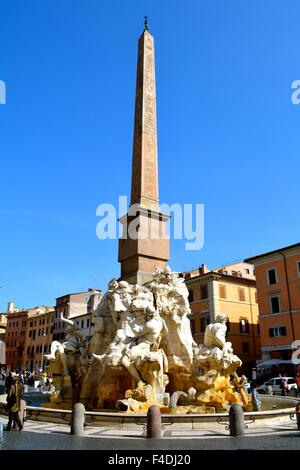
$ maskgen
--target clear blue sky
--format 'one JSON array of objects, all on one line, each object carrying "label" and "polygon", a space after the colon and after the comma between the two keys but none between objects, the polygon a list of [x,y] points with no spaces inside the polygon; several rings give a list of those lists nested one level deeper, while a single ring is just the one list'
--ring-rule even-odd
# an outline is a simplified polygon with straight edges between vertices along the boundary
[{"label": "clear blue sky", "polygon": [[205,203],[205,245],[201,251],[185,251],[184,241],[171,241],[171,267],[179,271],[195,267],[204,262],[212,268],[299,241],[300,107],[291,103],[291,83],[300,77],[299,47],[300,37],[298,1],[273,0],[218,0],[214,1],[136,0],[0,0],[0,78],[7,84],[7,104],[0,106],[0,153],[1,157],[0,216],[1,225],[0,266],[0,310],[5,310],[7,301],[13,299],[20,308],[42,304],[53,304],[57,296],[94,287],[105,289],[109,280],[118,276],[117,241],[96,239],[96,207],[103,202],[116,204],[119,195],[129,195],[131,165],[137,42],[143,28],[143,15],[148,15],[150,29],[156,40],[156,63],[160,202]]}]

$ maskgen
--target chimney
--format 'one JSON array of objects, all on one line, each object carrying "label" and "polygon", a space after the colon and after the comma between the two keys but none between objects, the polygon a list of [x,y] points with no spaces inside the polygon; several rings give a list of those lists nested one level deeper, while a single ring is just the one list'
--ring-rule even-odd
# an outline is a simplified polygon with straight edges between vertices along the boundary
[{"label": "chimney", "polygon": [[200,276],[201,274],[205,274],[205,273],[209,272],[209,270],[205,264],[201,264],[201,266],[199,268],[199,272]]}]

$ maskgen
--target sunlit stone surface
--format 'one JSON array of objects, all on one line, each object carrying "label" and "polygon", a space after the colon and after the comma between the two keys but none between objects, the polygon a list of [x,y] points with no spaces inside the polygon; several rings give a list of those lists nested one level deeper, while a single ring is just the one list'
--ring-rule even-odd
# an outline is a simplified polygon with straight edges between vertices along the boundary
[{"label": "sunlit stone surface", "polygon": [[51,406],[70,407],[72,402],[81,401],[88,409],[99,410],[112,409],[131,412],[145,412],[153,403],[158,404],[164,413],[208,413],[225,411],[231,403],[241,403],[248,410],[247,397],[242,387],[246,379],[237,375],[236,370],[241,364],[241,360],[234,354],[231,343],[226,341],[226,317],[218,316],[215,322],[207,326],[203,345],[197,345],[193,339],[190,328],[188,294],[183,278],[166,267],[165,269],[157,268],[151,281],[143,285],[131,284],[125,281],[112,280],[92,318],[97,328],[89,342],[85,343],[72,321],[68,320],[68,333],[66,341],[62,344],[53,341],[49,357],[50,371],[55,375],[54,384],[56,389],[51,398]]}]

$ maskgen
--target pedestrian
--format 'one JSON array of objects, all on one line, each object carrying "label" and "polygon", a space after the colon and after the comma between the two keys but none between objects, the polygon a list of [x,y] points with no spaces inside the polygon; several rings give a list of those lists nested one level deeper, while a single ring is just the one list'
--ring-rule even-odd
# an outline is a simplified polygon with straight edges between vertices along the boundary
[{"label": "pedestrian", "polygon": [[300,371],[298,370],[296,374],[295,381],[296,381],[298,394],[300,394]]},{"label": "pedestrian", "polygon": [[289,388],[288,384],[288,380],[286,376],[286,373],[283,378],[282,376],[281,385],[280,383],[281,395],[283,396],[287,396],[287,395]]},{"label": "pedestrian", "polygon": [[259,385],[256,381],[255,388],[253,388],[251,396],[252,398],[252,403],[253,411],[260,411],[261,403],[258,391]]},{"label": "pedestrian", "polygon": [[21,397],[21,391],[22,389],[19,383],[19,375],[12,372],[12,384],[9,392],[7,396],[7,404],[6,409],[9,414],[9,418],[6,429],[8,431],[10,431],[14,420],[19,428],[20,432],[23,428],[23,424],[22,424],[19,416]]},{"label": "pedestrian", "polygon": [[252,379],[250,383],[250,391],[252,392],[253,389],[255,389],[256,381],[256,379]]},{"label": "pedestrian", "polygon": [[12,383],[12,372],[10,371],[7,375],[5,381],[5,392],[8,394],[10,390]]}]

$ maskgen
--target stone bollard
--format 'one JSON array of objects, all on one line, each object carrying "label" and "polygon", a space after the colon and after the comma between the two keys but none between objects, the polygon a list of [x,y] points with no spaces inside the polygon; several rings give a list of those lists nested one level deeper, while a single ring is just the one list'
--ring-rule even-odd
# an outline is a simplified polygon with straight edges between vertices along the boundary
[{"label": "stone bollard", "polygon": [[74,405],[72,409],[71,422],[71,434],[80,436],[84,434],[84,430],[85,412],[86,411],[84,405],[79,402]]},{"label": "stone bollard", "polygon": [[147,438],[161,438],[161,414],[159,406],[155,405],[152,405],[148,410],[147,417]]},{"label": "stone bollard", "polygon": [[229,420],[230,436],[242,436],[245,434],[244,419],[244,413],[241,405],[236,404],[232,404],[230,408],[229,415]]},{"label": "stone bollard", "polygon": [[300,429],[300,404],[299,402],[296,406],[296,415],[297,427],[299,431]]},{"label": "stone bollard", "polygon": [[22,424],[23,425],[26,420],[26,401],[23,399],[21,399],[20,402],[20,409],[18,415],[19,413],[19,417]]}]

